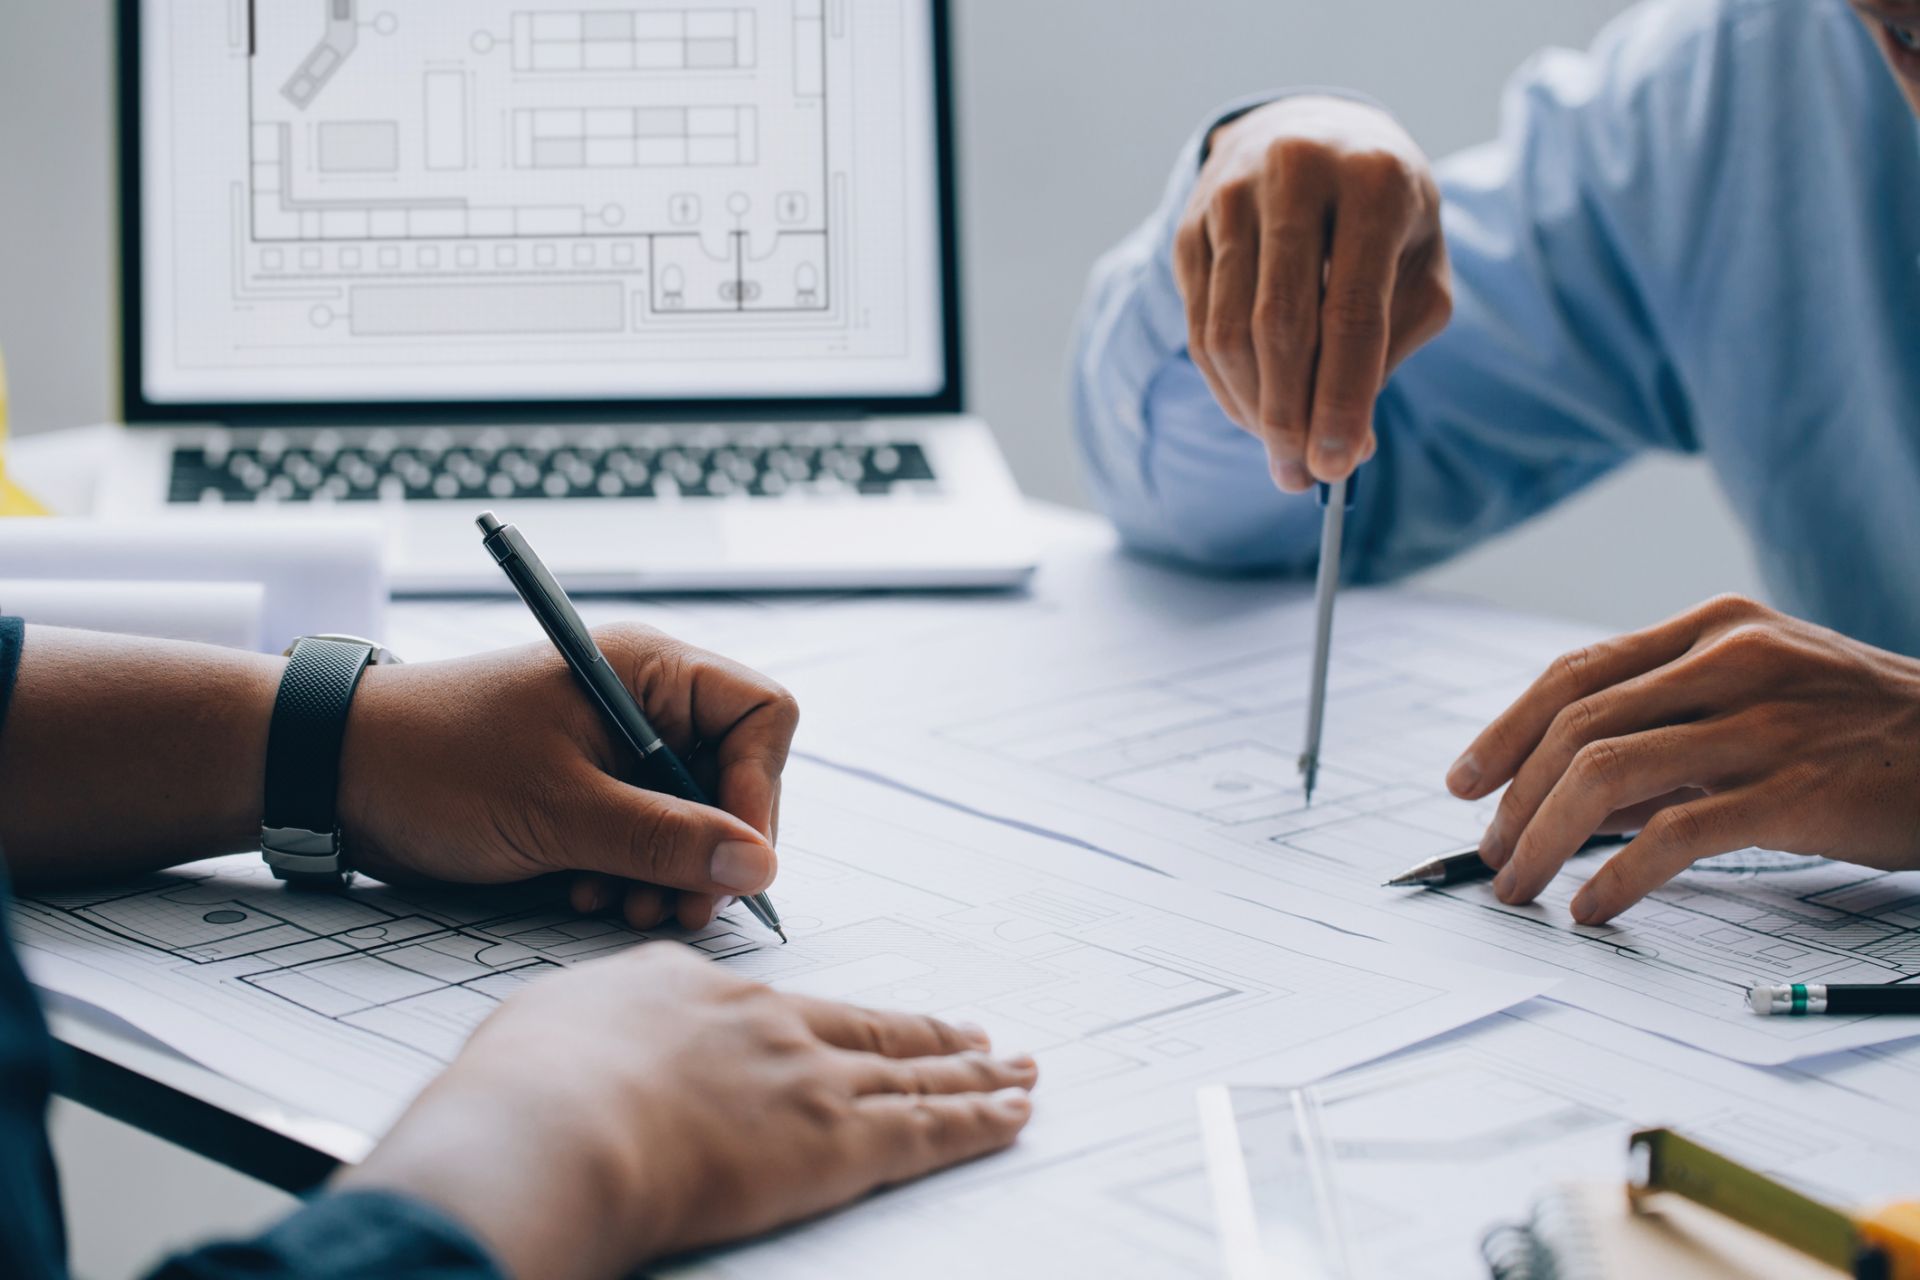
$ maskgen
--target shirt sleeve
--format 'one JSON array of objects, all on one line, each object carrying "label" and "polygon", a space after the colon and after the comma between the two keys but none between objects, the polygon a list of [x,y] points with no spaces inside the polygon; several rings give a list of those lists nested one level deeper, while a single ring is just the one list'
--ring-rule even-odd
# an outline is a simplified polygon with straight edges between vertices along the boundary
[{"label": "shirt sleeve", "polygon": [[386,1192],[356,1191],[326,1196],[299,1210],[263,1235],[251,1240],[211,1244],[171,1258],[149,1280],[358,1280],[375,1275],[385,1280],[505,1280],[493,1259],[465,1228],[423,1202]]},{"label": "shirt sleeve", "polygon": [[1317,544],[1318,514],[1312,502],[1282,494],[1272,484],[1260,444],[1225,417],[1188,353],[1185,307],[1172,271],[1172,240],[1193,192],[1209,135],[1222,124],[1294,90],[1238,101],[1211,115],[1184,146],[1158,208],[1137,230],[1096,264],[1079,318],[1072,367],[1073,419],[1084,472],[1096,500],[1130,548],[1198,565],[1229,568],[1271,565],[1281,547],[1310,562]]},{"label": "shirt sleeve", "polygon": [[[11,891],[4,857],[0,857],[0,1276],[22,1280],[61,1280],[66,1275],[67,1259],[57,1176],[45,1128],[52,1083],[50,1038],[32,987],[18,962],[10,937]],[[20,619],[0,617],[0,726],[4,722],[24,634]]]},{"label": "shirt sleeve", "polygon": [[17,617],[0,617],[0,729],[4,729],[18,670],[24,639],[24,620]]},{"label": "shirt sleeve", "polygon": [[[1388,579],[1425,567],[1534,515],[1647,448],[1693,449],[1689,402],[1656,321],[1660,247],[1672,245],[1711,197],[1711,166],[1694,154],[1726,92],[1714,58],[1715,5],[1642,6],[1611,26],[1588,53],[1549,52],[1525,67],[1508,88],[1498,140],[1449,160],[1438,169],[1455,291],[1454,322],[1392,377],[1375,411],[1380,453],[1361,473],[1342,570],[1355,582]],[[1171,241],[1196,180],[1204,130],[1187,145],[1156,214],[1096,266],[1080,319],[1072,377],[1077,438],[1093,492],[1131,547],[1204,566],[1306,573],[1317,555],[1318,512],[1310,498],[1280,494],[1268,477],[1263,448],[1220,411],[1187,351],[1184,308],[1173,278]]]}]

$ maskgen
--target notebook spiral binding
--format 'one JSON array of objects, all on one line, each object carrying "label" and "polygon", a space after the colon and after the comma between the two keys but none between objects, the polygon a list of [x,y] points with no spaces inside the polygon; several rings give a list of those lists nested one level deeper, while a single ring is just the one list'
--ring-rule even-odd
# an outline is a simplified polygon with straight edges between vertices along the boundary
[{"label": "notebook spiral binding", "polygon": [[1593,1275],[1600,1250],[1592,1222],[1575,1190],[1561,1187],[1538,1199],[1527,1224],[1501,1224],[1490,1229],[1482,1239],[1481,1250],[1492,1280],[1586,1280]]}]

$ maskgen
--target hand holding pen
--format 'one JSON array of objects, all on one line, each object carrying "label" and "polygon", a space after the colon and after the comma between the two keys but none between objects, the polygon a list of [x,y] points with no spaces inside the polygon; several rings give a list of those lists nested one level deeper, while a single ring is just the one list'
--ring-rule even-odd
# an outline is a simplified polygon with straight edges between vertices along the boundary
[{"label": "hand holding pen", "polygon": [[[714,808],[706,793],[655,728],[628,687],[609,663],[563,590],[518,530],[486,511],[477,520],[484,543],[565,660],[576,681],[617,741],[626,745],[635,757],[634,785],[699,806]],[[699,883],[734,888],[755,918],[786,941],[780,918],[763,889],[772,876],[774,857],[766,835],[755,839],[722,840],[711,851]],[[797,715],[791,697],[776,689],[776,695],[758,710],[786,721],[785,744]],[[777,794],[722,799],[749,800],[770,835]],[[729,765],[755,762],[729,761],[723,740],[720,760],[723,791],[733,773],[747,780],[768,774],[766,769],[730,769]],[[589,911],[612,904],[575,898],[575,906]],[[735,718],[724,731],[728,740],[751,710]],[[685,911],[680,912],[683,924],[691,923]],[[749,828],[743,835],[760,835]]]}]

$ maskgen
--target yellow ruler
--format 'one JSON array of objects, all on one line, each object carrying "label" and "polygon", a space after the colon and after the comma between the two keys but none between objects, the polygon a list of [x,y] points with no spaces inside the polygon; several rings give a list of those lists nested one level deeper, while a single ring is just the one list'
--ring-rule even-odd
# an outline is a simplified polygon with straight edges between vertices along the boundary
[{"label": "yellow ruler", "polygon": [[5,449],[7,430],[7,389],[4,362],[0,360],[0,517],[42,515],[48,514],[47,509],[9,479],[5,468]]},{"label": "yellow ruler", "polygon": [[1644,1198],[1663,1192],[1681,1196],[1766,1235],[1840,1271],[1867,1280],[1920,1280],[1920,1202],[1903,1202],[1864,1212],[1848,1212],[1813,1200],[1667,1129],[1637,1131],[1631,1138],[1632,1171],[1628,1192],[1637,1207]]}]

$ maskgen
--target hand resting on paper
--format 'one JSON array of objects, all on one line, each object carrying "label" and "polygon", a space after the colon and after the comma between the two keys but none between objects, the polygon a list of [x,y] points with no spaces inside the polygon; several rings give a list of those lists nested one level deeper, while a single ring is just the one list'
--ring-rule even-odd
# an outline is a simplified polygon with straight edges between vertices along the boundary
[{"label": "hand resting on paper", "polygon": [[1037,1069],[1030,1058],[992,1058],[985,1035],[916,1015],[884,1014],[778,993],[732,976],[677,944],[652,944],[545,979],[509,1000],[474,1036],[461,1056],[414,1104],[367,1160],[340,1179],[340,1189],[396,1189],[437,1204],[476,1231],[516,1280],[609,1280],[653,1259],[765,1231],[819,1213],[873,1191],[1005,1147],[1026,1123]]},{"label": "hand resting on paper", "polygon": [[1594,874],[1571,902],[1573,917],[1585,925],[1607,922],[1701,858],[1752,846],[1841,859],[1884,869],[1920,868],[1920,660],[1883,651],[1740,598],[1722,596],[1654,627],[1564,655],[1468,747],[1447,776],[1448,787],[1461,798],[1479,799],[1508,784],[1480,848],[1484,859],[1499,871],[1493,891],[1507,903],[1532,902],[1584,840],[1599,830],[1641,833]]}]

